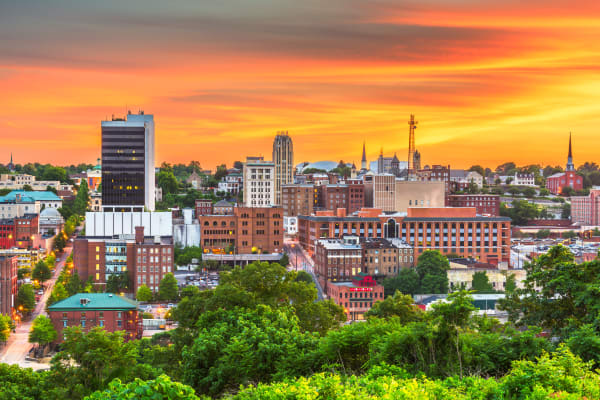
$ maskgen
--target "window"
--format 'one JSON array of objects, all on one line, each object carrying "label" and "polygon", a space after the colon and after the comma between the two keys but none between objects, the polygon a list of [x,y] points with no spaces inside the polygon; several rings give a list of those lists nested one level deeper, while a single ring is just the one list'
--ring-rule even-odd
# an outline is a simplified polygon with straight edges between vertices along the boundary
[{"label": "window", "polygon": [[119,320],[117,322],[117,327],[120,327],[118,328],[122,327],[122,322],[123,321]]},{"label": "window", "polygon": [[68,325],[68,321],[67,320],[63,320],[63,327],[67,327]]},{"label": "window", "polygon": [[100,320],[99,322],[99,326],[102,327],[104,327],[104,320]]}]

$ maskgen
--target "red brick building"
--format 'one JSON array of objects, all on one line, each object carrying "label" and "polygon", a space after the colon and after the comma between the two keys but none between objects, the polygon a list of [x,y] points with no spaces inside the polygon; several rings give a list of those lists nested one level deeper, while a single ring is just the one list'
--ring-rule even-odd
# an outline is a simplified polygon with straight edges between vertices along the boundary
[{"label": "red brick building", "polygon": [[115,294],[107,293],[80,293],[51,305],[48,309],[50,318],[57,333],[57,343],[63,342],[64,338],[63,330],[67,327],[80,326],[85,333],[94,327],[102,327],[108,332],[125,331],[125,340],[140,339],[143,333],[143,321],[141,315],[138,311],[138,306],[137,302]]},{"label": "red brick building", "polygon": [[282,201],[283,215],[286,216],[311,215],[316,207],[318,206],[318,189],[312,184],[292,184],[288,185],[282,185]]},{"label": "red brick building", "polygon": [[15,227],[15,223],[14,219],[10,218],[11,219],[0,219],[0,249],[7,249],[15,247],[15,240],[16,234]]},{"label": "red brick building", "polygon": [[451,178],[450,166],[434,165],[431,167],[426,166],[424,169],[416,170],[416,179],[419,181],[441,181],[445,182],[445,187],[446,195],[449,195],[450,191],[451,183],[450,176]]},{"label": "red brick building", "polygon": [[510,254],[511,224],[509,217],[486,217],[478,216],[474,207],[452,208],[409,208],[407,216],[394,222],[400,225],[399,237],[406,241],[414,247],[414,254],[416,259],[426,250],[437,250],[444,254],[455,253],[462,257],[470,257],[482,262],[496,265],[500,262],[510,262]]},{"label": "red brick building", "polygon": [[143,227],[136,227],[136,233],[134,237],[124,235],[116,238],[104,237],[80,237],[75,240],[73,253],[74,259],[74,265],[77,269],[80,276],[84,281],[91,277],[94,284],[102,288],[111,275],[117,275],[126,274],[129,282],[129,292],[136,293],[139,286],[145,284],[153,291],[158,291],[159,284],[166,273],[173,272],[173,244],[172,237],[143,237]]},{"label": "red brick building", "polygon": [[17,276],[18,268],[18,256],[0,256],[0,313],[6,315],[12,316],[18,288]]},{"label": "red brick building", "polygon": [[326,281],[344,281],[349,280],[353,277],[362,272],[362,250],[358,237],[351,237],[346,237],[342,240],[332,239],[326,239],[318,240],[315,245],[314,266],[315,273],[322,284],[326,285]]},{"label": "red brick building", "polygon": [[221,252],[229,248],[237,254],[249,254],[254,252],[267,253],[280,253],[283,249],[283,207],[235,207],[233,215],[199,215],[199,222],[201,229],[201,244],[204,249],[213,252]]},{"label": "red brick building", "polygon": [[448,195],[448,207],[475,207],[477,215],[499,216],[500,204],[500,195],[469,194],[462,195]]},{"label": "red brick building", "polygon": [[376,301],[382,301],[384,298],[384,289],[382,285],[378,285],[372,277],[367,275],[361,274],[351,281],[343,282],[330,282],[327,286],[327,295],[337,304],[344,307],[348,320],[352,321],[357,320],[364,320],[364,314],[369,310]]},{"label": "red brick building", "polygon": [[198,216],[203,215],[209,215],[213,213],[213,207],[212,200],[208,199],[196,199],[195,202],[196,215]]}]

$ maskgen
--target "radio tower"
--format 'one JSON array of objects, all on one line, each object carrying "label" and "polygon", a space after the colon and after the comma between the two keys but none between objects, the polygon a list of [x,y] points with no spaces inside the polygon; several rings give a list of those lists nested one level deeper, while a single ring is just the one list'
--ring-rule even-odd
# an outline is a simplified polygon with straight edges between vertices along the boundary
[{"label": "radio tower", "polygon": [[411,172],[414,168],[414,163],[415,143],[415,138],[414,134],[415,132],[416,126],[418,122],[414,120],[414,115],[411,114],[408,122],[409,126],[409,137],[408,160],[408,171]]}]

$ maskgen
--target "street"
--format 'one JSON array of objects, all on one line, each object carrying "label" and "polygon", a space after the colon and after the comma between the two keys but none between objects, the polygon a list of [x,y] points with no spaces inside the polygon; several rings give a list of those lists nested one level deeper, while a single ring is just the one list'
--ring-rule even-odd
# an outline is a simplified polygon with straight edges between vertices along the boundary
[{"label": "street", "polygon": [[310,256],[304,251],[297,241],[292,241],[288,239],[285,239],[284,246],[285,251],[288,255],[290,263],[289,270],[303,270],[309,273],[312,277],[318,292],[318,301],[324,300],[325,296],[321,286],[318,281],[314,273],[314,263]]},{"label": "street", "polygon": [[25,360],[33,344],[28,342],[29,332],[34,319],[39,315],[45,313],[45,306],[53,288],[57,278],[65,264],[66,259],[72,250],[72,246],[69,242],[60,258],[57,257],[55,270],[51,279],[45,282],[45,290],[28,321],[21,321],[15,332],[11,334],[6,344],[0,352],[0,363],[17,364],[22,367],[32,368],[36,370],[49,368],[49,365]]}]

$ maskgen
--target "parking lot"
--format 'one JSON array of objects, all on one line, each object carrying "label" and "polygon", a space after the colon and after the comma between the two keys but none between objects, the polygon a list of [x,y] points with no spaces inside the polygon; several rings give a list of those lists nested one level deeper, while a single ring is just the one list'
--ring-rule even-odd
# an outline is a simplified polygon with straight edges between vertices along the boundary
[{"label": "parking lot", "polygon": [[178,282],[179,287],[182,288],[186,286],[195,286],[202,290],[205,289],[212,289],[216,287],[219,283],[219,276],[218,272],[182,272],[180,273],[176,273],[175,276]]}]

